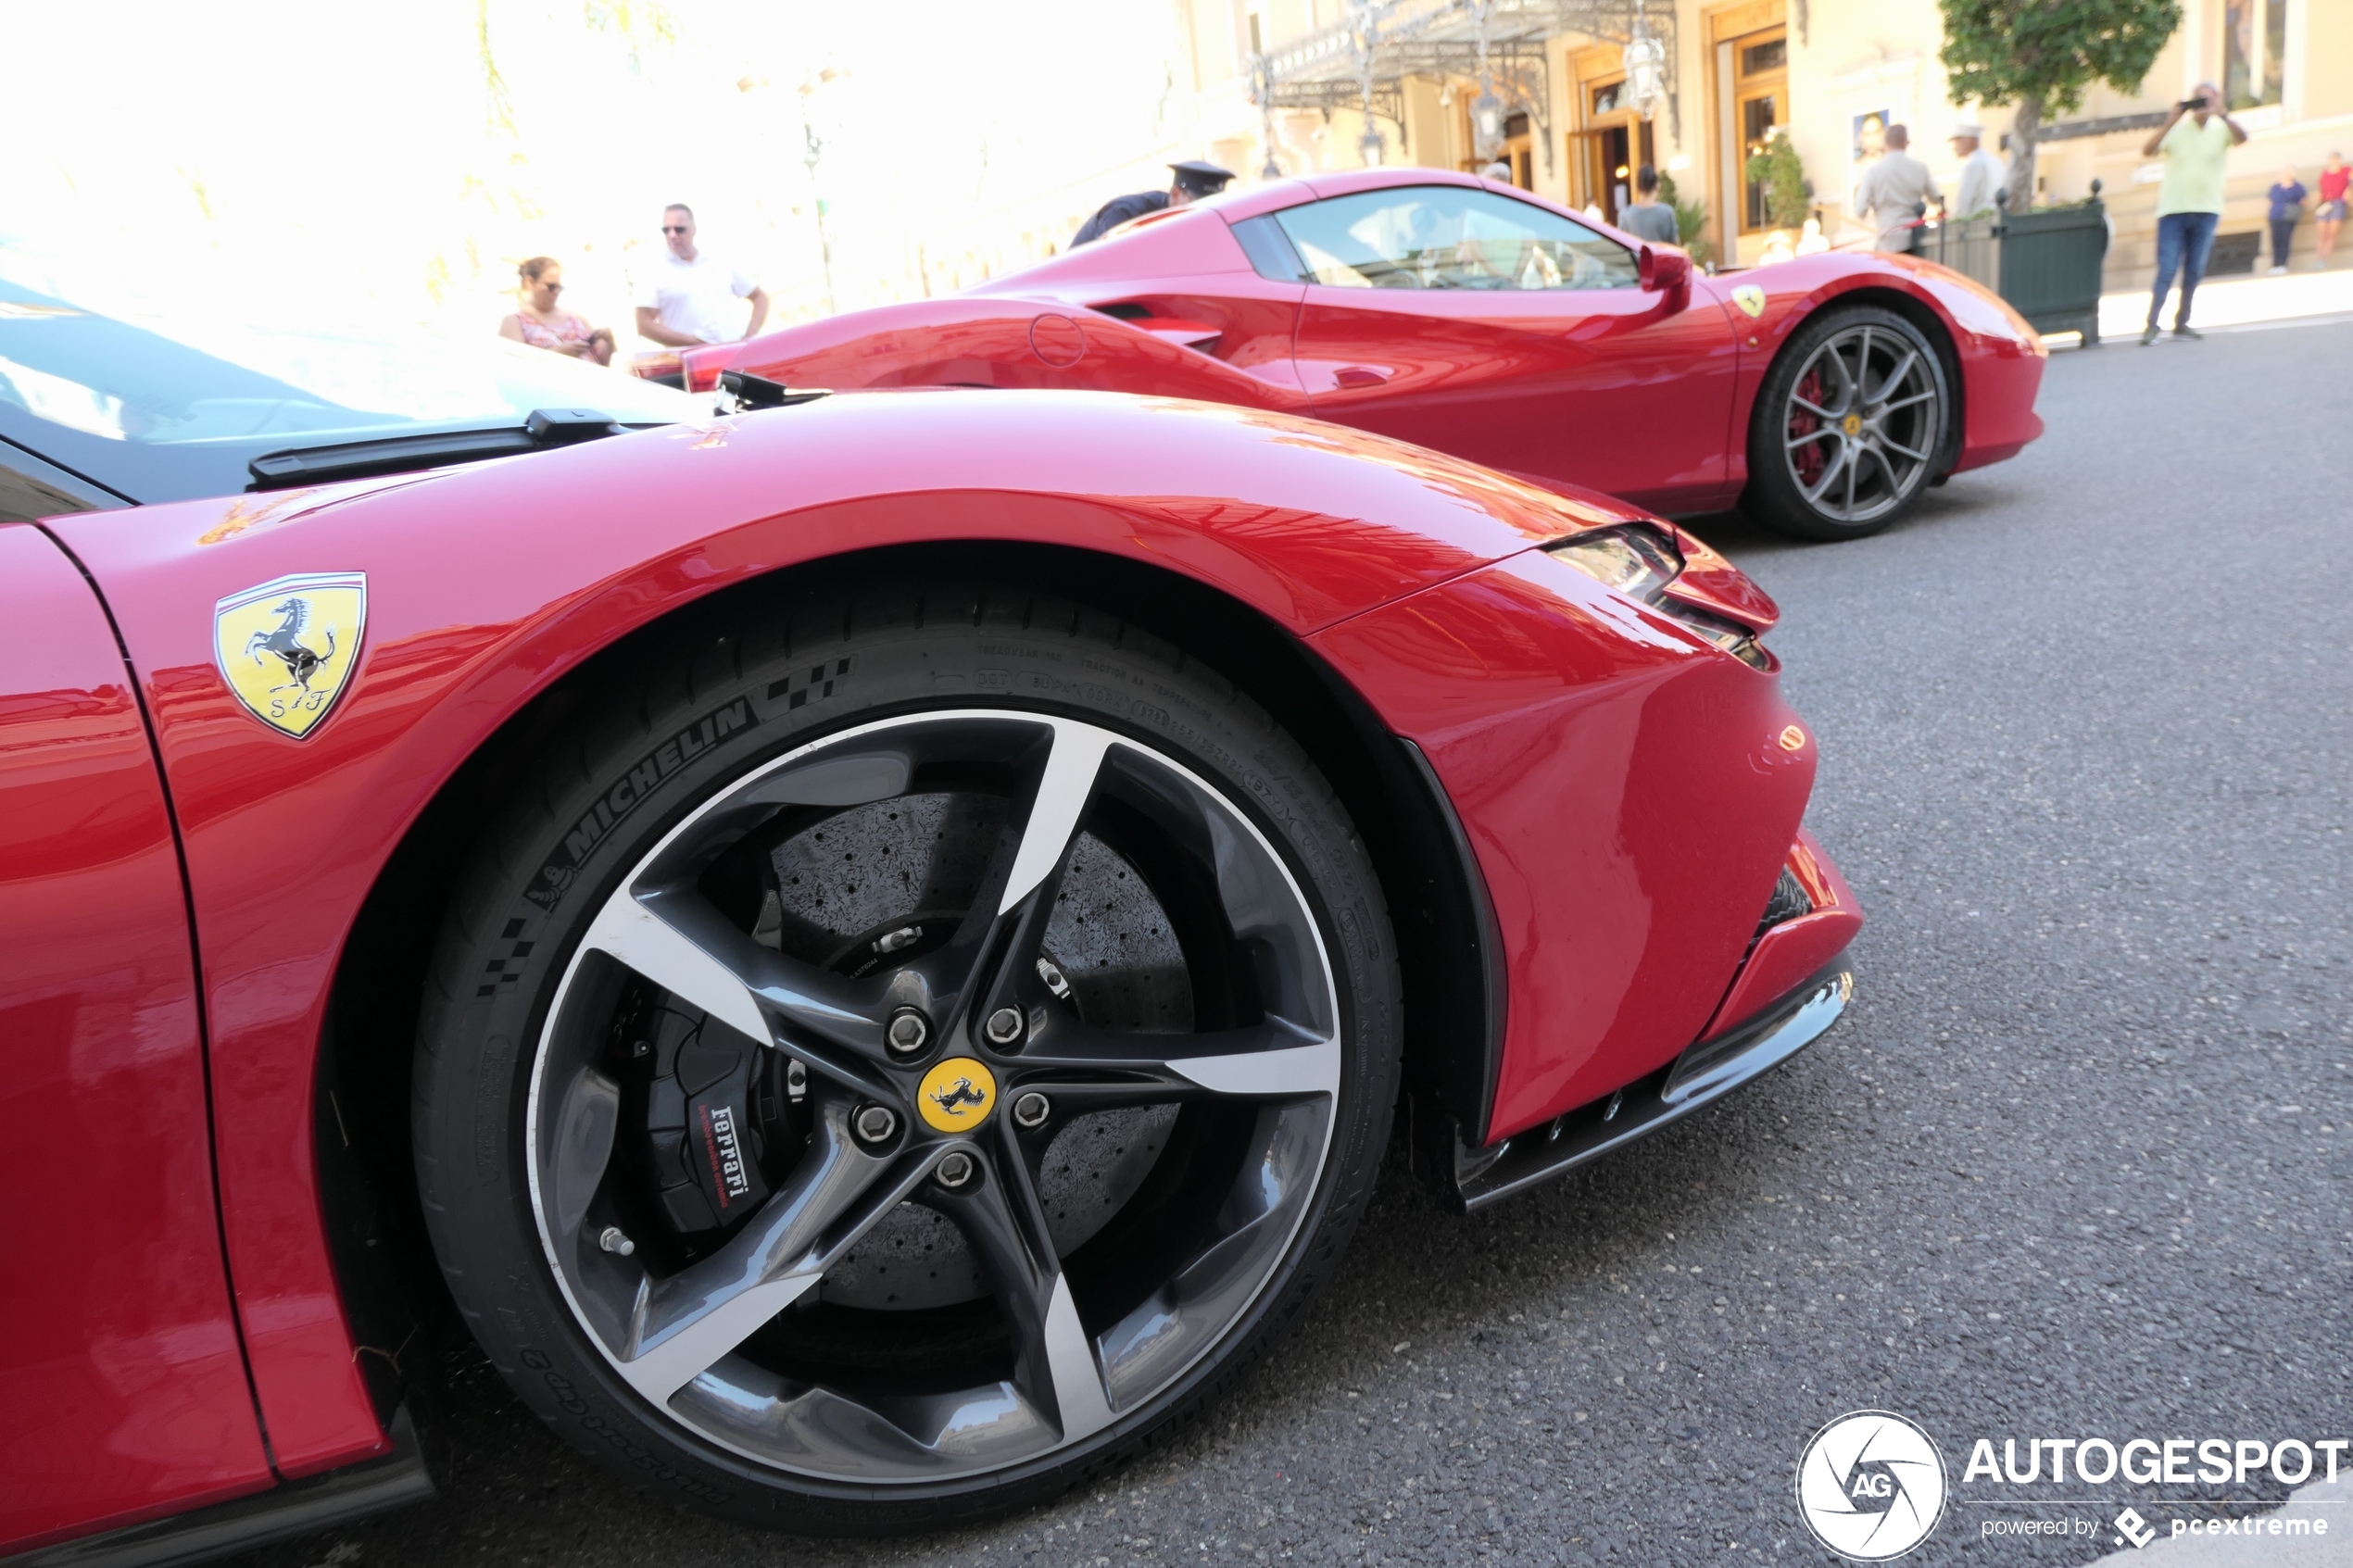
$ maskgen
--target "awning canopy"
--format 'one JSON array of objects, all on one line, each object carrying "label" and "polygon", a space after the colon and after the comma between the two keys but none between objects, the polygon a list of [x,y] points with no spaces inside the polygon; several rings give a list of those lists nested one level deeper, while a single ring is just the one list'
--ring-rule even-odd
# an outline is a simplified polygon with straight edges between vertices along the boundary
[{"label": "awning canopy", "polygon": [[1676,20],[1671,0],[1353,0],[1343,19],[1252,58],[1252,98],[1269,119],[1276,110],[1353,107],[1397,125],[1402,144],[1406,135],[1403,82],[1408,78],[1487,80],[1508,107],[1527,114],[1541,134],[1548,170],[1554,158],[1553,116],[1545,40],[1572,33],[1628,44],[1643,35],[1664,45],[1663,78],[1671,131],[1680,141],[1680,115],[1675,75]]}]

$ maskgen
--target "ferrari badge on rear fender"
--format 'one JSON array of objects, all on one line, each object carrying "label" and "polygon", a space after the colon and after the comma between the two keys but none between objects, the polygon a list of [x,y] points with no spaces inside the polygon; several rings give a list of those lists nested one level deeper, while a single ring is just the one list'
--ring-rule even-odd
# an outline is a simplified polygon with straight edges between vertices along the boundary
[{"label": "ferrari badge on rear fender", "polygon": [[366,591],[364,572],[289,575],[221,599],[215,608],[215,656],[227,684],[242,705],[258,719],[287,735],[303,739],[324,720],[346,687],[359,652],[364,624]]}]

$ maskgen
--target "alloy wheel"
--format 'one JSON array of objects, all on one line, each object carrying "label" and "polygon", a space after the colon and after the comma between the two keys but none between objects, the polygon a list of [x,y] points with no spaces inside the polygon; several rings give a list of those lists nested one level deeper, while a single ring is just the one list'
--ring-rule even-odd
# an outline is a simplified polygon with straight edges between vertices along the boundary
[{"label": "alloy wheel", "polygon": [[1150,1404],[1226,1338],[1279,1269],[1330,1159],[1343,1052],[1335,972],[1299,881],[1245,810],[1176,759],[1111,729],[1039,713],[954,709],[869,722],[801,747],[736,778],[689,811],[619,881],[561,973],[536,1043],[525,1109],[529,1200],[546,1257],[577,1326],[623,1382],[664,1417],[706,1442],[788,1474],[834,1481],[932,1483],[987,1474],[1073,1446]]},{"label": "alloy wheel", "polygon": [[1793,382],[1781,430],[1783,455],[1804,504],[1829,521],[1850,526],[1876,521],[1903,506],[1927,481],[1942,431],[1940,383],[1928,349],[1885,327],[1865,321],[1830,334],[1811,351]]}]

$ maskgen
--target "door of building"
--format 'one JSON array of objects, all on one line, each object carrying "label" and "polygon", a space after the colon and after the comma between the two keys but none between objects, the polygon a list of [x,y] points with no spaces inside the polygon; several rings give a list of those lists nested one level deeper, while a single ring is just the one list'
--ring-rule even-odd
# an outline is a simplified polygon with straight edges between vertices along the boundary
[{"label": "door of building", "polygon": [[1773,135],[1785,132],[1789,122],[1786,29],[1778,27],[1733,41],[1735,114],[1742,152],[1743,197],[1740,231],[1744,234],[1763,232],[1772,227],[1765,206],[1763,182],[1746,177],[1746,161],[1767,152]]},{"label": "door of building", "polygon": [[1653,128],[1624,100],[1625,82],[1622,75],[1614,79],[1581,84],[1586,99],[1586,129],[1573,138],[1574,156],[1579,159],[1579,194],[1600,209],[1606,221],[1619,225],[1623,209],[1632,198],[1636,172],[1642,164],[1655,164]]}]

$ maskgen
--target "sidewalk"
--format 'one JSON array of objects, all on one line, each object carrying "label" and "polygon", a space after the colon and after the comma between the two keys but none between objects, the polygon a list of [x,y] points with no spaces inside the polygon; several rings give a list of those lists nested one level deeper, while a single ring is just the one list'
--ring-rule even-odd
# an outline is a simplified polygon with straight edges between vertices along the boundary
[{"label": "sidewalk", "polygon": [[[2348,246],[2336,267],[2326,272],[2301,270],[2282,276],[2237,277],[2203,282],[2196,292],[2192,325],[2201,331],[2249,328],[2317,317],[2353,316],[2353,267],[2343,264],[2353,257],[2353,246]],[[2100,307],[2100,332],[2106,344],[2135,343],[2146,318],[2150,295],[2147,290],[2103,295]],[[2171,329],[2174,301],[2169,296],[2161,325]]]}]

